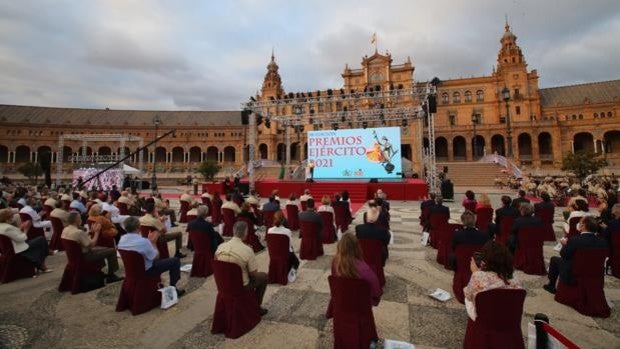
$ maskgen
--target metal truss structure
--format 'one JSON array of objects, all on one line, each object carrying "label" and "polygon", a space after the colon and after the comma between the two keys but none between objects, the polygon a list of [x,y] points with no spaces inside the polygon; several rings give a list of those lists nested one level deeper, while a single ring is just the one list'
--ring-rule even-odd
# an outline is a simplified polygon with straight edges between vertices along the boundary
[{"label": "metal truss structure", "polygon": [[[125,153],[125,147],[127,143],[138,143],[139,148],[144,148],[144,141],[142,137],[124,134],[67,134],[59,136],[58,149],[58,155],[56,160],[57,164],[56,186],[60,185],[61,178],[63,170],[63,162],[64,156],[63,151],[64,145],[66,140],[81,141],[81,154],[84,158],[87,154],[87,147],[89,142],[118,142],[120,151],[118,155],[119,158],[123,159],[127,157]],[[141,172],[143,169],[143,152],[139,152],[138,157],[138,167]]]},{"label": "metal truss structure", "polygon": [[[436,87],[428,82],[424,84],[414,84],[410,87],[382,90],[378,87],[374,88],[368,88],[363,91],[357,92],[353,90],[347,92],[343,89],[291,94],[265,100],[257,101],[252,97],[250,101],[241,104],[243,109],[250,111],[249,120],[250,133],[248,170],[250,185],[250,189],[254,189],[255,181],[254,174],[256,137],[257,129],[257,118],[263,119],[267,122],[274,121],[285,127],[286,149],[286,166],[290,165],[291,128],[298,132],[300,127],[306,125],[313,125],[315,129],[334,127],[341,124],[377,122],[387,123],[391,121],[418,120],[418,126],[420,130],[420,145],[422,141],[422,127],[425,122],[428,128],[429,149],[425,150],[420,146],[422,150],[421,158],[426,168],[426,178],[430,192],[438,192],[434,142],[435,138],[434,125],[434,114],[429,114],[429,97],[436,95]],[[343,110],[331,111],[317,111],[319,105],[331,105],[338,102]]]}]

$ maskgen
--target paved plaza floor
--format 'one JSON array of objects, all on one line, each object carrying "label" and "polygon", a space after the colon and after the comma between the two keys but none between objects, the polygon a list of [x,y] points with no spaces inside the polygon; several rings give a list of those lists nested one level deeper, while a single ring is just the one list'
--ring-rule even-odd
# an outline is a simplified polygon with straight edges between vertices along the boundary
[{"label": "paved plaza floor", "polygon": [[[325,246],[325,255],[314,261],[302,261],[296,282],[286,286],[268,285],[264,306],[270,311],[253,330],[239,339],[233,340],[210,333],[216,290],[214,278],[190,278],[184,272],[179,286],[188,292],[175,307],[167,310],[155,309],[143,315],[133,316],[128,312],[116,313],[115,308],[121,284],[117,283],[83,294],[58,293],[57,288],[66,260],[65,253],[59,253],[49,258],[49,265],[56,270],[33,279],[24,279],[0,286],[0,348],[317,348],[332,348],[332,322],[324,317],[329,297],[328,277],[335,248],[334,244]],[[461,348],[467,320],[465,308],[454,299],[441,303],[428,297],[429,290],[439,288],[452,292],[452,273],[435,262],[436,250],[420,245],[419,202],[391,202],[392,231],[395,235],[395,243],[390,249],[390,257],[385,268],[387,281],[381,303],[373,309],[379,337],[383,339],[396,339],[414,343],[417,348]],[[547,277],[531,276],[517,271],[516,275],[527,290],[522,327],[526,336],[527,325],[536,313],[546,313],[553,326],[583,348],[620,348],[620,311],[615,307],[609,319],[597,319],[581,315],[571,308],[555,302],[552,295],[541,289]],[[613,305],[620,306],[620,280],[605,276],[605,293]],[[261,270],[267,272],[268,252],[264,251],[256,256]],[[455,203],[448,203],[454,220],[460,216],[460,195]],[[544,246],[545,260],[558,253],[552,250],[554,243],[548,242]],[[556,211],[556,236],[561,234],[561,210]],[[499,194],[491,194],[494,207],[498,206]],[[354,224],[360,223],[364,207],[356,215]],[[294,244],[299,248],[298,233],[294,233]],[[191,263],[191,253],[182,263]]]}]

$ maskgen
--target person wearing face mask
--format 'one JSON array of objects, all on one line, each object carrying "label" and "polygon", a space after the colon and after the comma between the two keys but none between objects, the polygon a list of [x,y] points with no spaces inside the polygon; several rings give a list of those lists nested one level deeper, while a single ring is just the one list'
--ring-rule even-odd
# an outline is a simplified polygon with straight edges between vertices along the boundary
[{"label": "person wearing face mask", "polygon": [[[550,282],[542,287],[550,293],[556,293],[556,284],[558,276],[567,284],[573,284],[574,279],[572,273],[572,265],[573,259],[577,251],[581,249],[596,248],[609,248],[607,241],[597,236],[596,233],[599,227],[598,223],[594,217],[590,216],[583,216],[576,227],[581,234],[570,239],[565,238],[559,239],[563,247],[560,252],[560,256],[555,256],[550,258],[548,277]],[[601,273],[605,272],[601,267]]]}]

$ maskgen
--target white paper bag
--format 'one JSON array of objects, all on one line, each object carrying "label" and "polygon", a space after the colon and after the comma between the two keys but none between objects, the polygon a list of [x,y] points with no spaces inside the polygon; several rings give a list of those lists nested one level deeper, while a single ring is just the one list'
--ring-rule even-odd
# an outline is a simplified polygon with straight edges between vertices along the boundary
[{"label": "white paper bag", "polygon": [[192,268],[192,264],[186,264],[180,267],[180,271],[185,272],[190,272]]},{"label": "white paper bag", "polygon": [[162,293],[161,308],[162,309],[167,309],[174,305],[178,303],[178,297],[176,289],[174,286],[167,286],[157,290]]},{"label": "white paper bag", "polygon": [[390,238],[389,245],[393,245],[394,243],[394,234],[390,231],[389,230]]},{"label": "white paper bag", "polygon": [[424,232],[422,233],[421,242],[422,246],[426,246],[428,245],[428,241],[430,236],[429,232]]},{"label": "white paper bag", "polygon": [[558,243],[558,244],[554,246],[553,250],[559,252],[560,252],[562,248],[562,244],[560,243]]},{"label": "white paper bag", "polygon": [[341,240],[343,234],[340,228],[338,228],[337,233],[337,239],[338,241]]},{"label": "white paper bag", "polygon": [[224,225],[225,224],[221,223],[217,226],[216,231],[221,235],[223,235],[224,227]]},{"label": "white paper bag", "polygon": [[164,222],[166,230],[166,231],[170,231],[172,229],[170,216],[167,216],[166,214],[166,218]]},{"label": "white paper bag", "polygon": [[288,282],[291,283],[295,281],[297,276],[296,270],[293,268],[291,268],[288,274]]},{"label": "white paper bag", "polygon": [[438,300],[442,302],[445,302],[452,298],[451,294],[443,289],[437,288],[429,294],[430,297]]},{"label": "white paper bag", "polygon": [[385,338],[384,345],[384,349],[415,349],[415,346],[412,344],[407,342],[394,340],[386,339]]}]

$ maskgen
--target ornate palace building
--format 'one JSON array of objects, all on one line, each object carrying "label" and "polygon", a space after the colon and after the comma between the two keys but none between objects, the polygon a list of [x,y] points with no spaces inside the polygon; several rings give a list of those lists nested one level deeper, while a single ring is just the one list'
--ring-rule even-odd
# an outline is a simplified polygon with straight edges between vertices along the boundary
[{"label": "ornate palace building", "polygon": [[[607,81],[539,89],[537,70],[528,70],[525,57],[517,42],[517,38],[506,25],[497,59],[497,65],[489,76],[444,80],[438,86],[435,147],[438,161],[470,161],[487,154],[510,155],[510,145],[515,162],[537,168],[559,168],[564,154],[585,149],[604,154],[614,167],[620,166],[620,80]],[[20,163],[37,160],[40,152],[51,151],[55,163],[60,153],[58,147],[60,135],[119,133],[143,138],[146,144],[154,138],[156,129],[153,121],[159,116],[158,135],[176,128],[175,137],[168,137],[144,154],[145,169],[151,170],[155,161],[158,172],[183,173],[194,168],[202,160],[219,161],[226,170],[239,169],[247,159],[248,126],[243,124],[241,111],[145,111],[82,109],[0,105],[0,172],[11,174]],[[376,52],[371,56],[364,56],[360,68],[354,70],[347,65],[342,73],[343,85],[329,90],[306,92],[312,94],[331,94],[340,91],[360,91],[378,86],[383,89],[403,88],[414,84],[414,66],[410,59],[401,64],[393,64],[391,55]],[[285,133],[276,122],[265,122],[270,115],[265,115],[257,131],[257,158],[282,162],[286,158]],[[420,148],[428,145],[428,140],[419,136],[423,123],[411,121],[393,126],[402,126],[402,156],[412,161],[416,170],[420,170]],[[257,100],[274,99],[302,94],[285,92],[275,59],[272,54],[260,93],[255,96]],[[309,123],[303,129],[294,130],[289,156],[294,163],[306,157],[305,130],[335,127]],[[348,108],[374,108],[370,104],[349,105],[341,101],[327,104],[308,105],[304,113],[338,111]],[[87,144],[86,154],[111,155],[121,152],[118,143],[93,142]],[[82,153],[83,142],[66,140],[62,146],[65,163],[70,155]],[[343,120],[338,128],[390,125],[380,120],[370,125],[363,125],[355,120]],[[271,115],[292,114],[291,110],[270,110]],[[136,149],[138,144],[126,144],[126,151]],[[136,165],[139,157],[134,156],[129,163]],[[65,171],[70,171],[72,165],[67,162]]]}]

